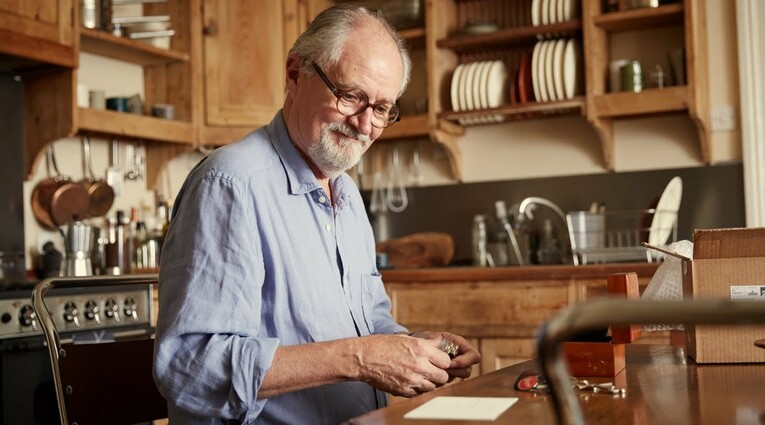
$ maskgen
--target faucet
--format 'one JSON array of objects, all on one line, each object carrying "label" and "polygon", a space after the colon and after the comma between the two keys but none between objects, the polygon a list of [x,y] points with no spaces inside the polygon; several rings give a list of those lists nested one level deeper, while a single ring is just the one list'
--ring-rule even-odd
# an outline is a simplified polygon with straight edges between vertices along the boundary
[{"label": "faucet", "polygon": [[537,352],[543,372],[547,379],[558,423],[570,425],[584,425],[584,420],[581,408],[570,382],[570,375],[561,345],[565,341],[586,330],[600,329],[606,325],[619,325],[665,323],[710,324],[765,323],[765,302],[739,302],[715,299],[672,301],[599,299],[573,305],[562,311],[542,325],[537,340]]},{"label": "faucet", "polygon": [[[519,224],[527,219],[532,220],[534,219],[533,212],[536,204],[543,205],[549,208],[556,213],[565,227],[568,228],[568,224],[564,212],[554,203],[547,199],[539,197],[527,197],[519,204],[517,220]],[[571,256],[574,265],[579,265],[579,260],[576,254],[571,248]],[[569,247],[571,247],[571,237],[570,232],[566,232],[569,239]]]}]

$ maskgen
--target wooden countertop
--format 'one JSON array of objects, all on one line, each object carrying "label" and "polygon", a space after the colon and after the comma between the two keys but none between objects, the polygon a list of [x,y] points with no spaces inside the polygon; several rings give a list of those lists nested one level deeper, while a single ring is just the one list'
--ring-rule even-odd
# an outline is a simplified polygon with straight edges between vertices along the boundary
[{"label": "wooden countertop", "polygon": [[644,263],[617,263],[574,266],[570,265],[485,268],[477,267],[454,267],[411,269],[386,269],[381,271],[384,281],[397,282],[431,282],[509,280],[536,279],[563,279],[574,278],[578,279],[595,278],[602,278],[610,274],[629,272],[636,272],[639,277],[652,277],[660,263]]},{"label": "wooden countertop", "polygon": [[[627,347],[627,368],[614,378],[591,378],[593,382],[613,381],[617,386],[628,389],[625,396],[614,396],[602,394],[580,393],[579,398],[587,424],[623,424],[636,425],[653,424],[680,425],[765,424],[765,396],[762,391],[765,380],[765,364],[729,365],[697,365],[685,356],[684,348],[667,345],[648,345],[632,344]],[[519,392],[514,389],[514,383],[522,371],[535,368],[535,361],[527,361],[504,369],[444,387],[430,393],[396,403],[388,407],[350,420],[347,425],[442,425],[483,424],[488,422],[468,421],[407,420],[402,416],[416,407],[437,396],[518,397],[519,401],[503,413],[494,423],[511,424],[556,424],[550,394]]]}]

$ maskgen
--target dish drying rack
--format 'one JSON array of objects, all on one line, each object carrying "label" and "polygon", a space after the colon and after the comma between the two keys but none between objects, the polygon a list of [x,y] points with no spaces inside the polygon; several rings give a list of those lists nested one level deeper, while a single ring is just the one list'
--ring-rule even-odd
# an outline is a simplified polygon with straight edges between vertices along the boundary
[{"label": "dish drying rack", "polygon": [[648,209],[642,210],[617,211],[600,213],[593,213],[581,211],[567,213],[566,217],[572,254],[576,256],[581,264],[639,261],[655,262],[663,259],[664,254],[642,246],[642,242],[648,242],[663,248],[677,240],[677,211]]}]

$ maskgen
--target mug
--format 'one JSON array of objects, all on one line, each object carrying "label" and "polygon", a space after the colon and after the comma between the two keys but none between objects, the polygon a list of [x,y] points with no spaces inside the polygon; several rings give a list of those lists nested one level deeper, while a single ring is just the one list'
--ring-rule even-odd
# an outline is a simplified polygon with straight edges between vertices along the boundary
[{"label": "mug", "polygon": [[126,97],[112,97],[106,99],[106,109],[113,110],[121,112],[130,112],[130,99]]},{"label": "mug", "polygon": [[90,108],[97,109],[106,109],[106,103],[105,92],[102,90],[89,90],[89,104]]},{"label": "mug", "polygon": [[641,63],[638,61],[633,61],[621,67],[621,91],[641,92],[643,88],[643,75]]}]

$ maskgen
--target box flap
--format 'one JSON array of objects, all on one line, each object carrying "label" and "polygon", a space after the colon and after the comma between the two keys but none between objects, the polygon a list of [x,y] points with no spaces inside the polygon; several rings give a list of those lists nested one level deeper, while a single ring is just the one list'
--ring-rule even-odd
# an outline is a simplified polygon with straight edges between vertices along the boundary
[{"label": "box flap", "polygon": [[765,256],[765,228],[729,228],[725,229],[714,229],[696,230],[694,233],[694,246],[693,259],[732,258],[761,257]]}]

